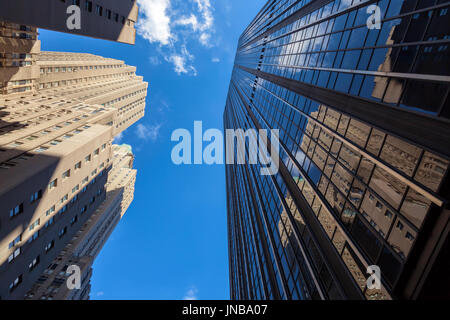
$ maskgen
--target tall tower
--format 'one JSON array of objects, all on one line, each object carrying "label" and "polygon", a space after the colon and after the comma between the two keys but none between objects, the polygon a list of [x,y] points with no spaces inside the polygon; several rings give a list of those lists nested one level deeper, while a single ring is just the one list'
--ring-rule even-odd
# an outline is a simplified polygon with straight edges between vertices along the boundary
[{"label": "tall tower", "polygon": [[[373,1],[342,1],[301,0],[297,1],[268,1],[240,37],[224,115],[225,129],[279,129],[279,136],[272,136],[268,145],[276,139],[280,141],[280,153],[270,155],[280,159],[279,172],[273,176],[260,176],[259,165],[226,165],[231,298],[236,299],[406,299],[448,297],[449,241],[449,200],[450,118],[449,76],[450,70],[448,26],[450,22],[449,1],[394,0],[378,2],[379,7],[368,7],[378,3]],[[368,285],[368,266],[378,266],[381,272],[379,288]],[[370,24],[380,11],[380,28]]]},{"label": "tall tower", "polygon": [[[0,299],[23,299],[53,261],[61,256],[68,257],[63,252],[76,238],[82,227],[93,222],[97,209],[104,213],[103,218],[112,213],[101,207],[109,203],[107,181],[113,181],[108,172],[114,169],[114,151],[112,145],[113,138],[144,116],[147,83],[135,74],[136,68],[126,65],[121,61],[88,54],[52,52],[40,52],[35,28],[2,22],[0,26],[0,43],[7,43],[9,47],[0,47],[1,60],[0,73],[2,79],[0,97]],[[89,254],[79,257],[74,254],[84,269],[89,271],[94,255]],[[129,194],[134,189],[130,187],[124,196]],[[87,297],[80,294],[77,298]]]},{"label": "tall tower", "polygon": [[[41,300],[82,300],[89,299],[90,287],[90,278],[92,274],[92,264],[109,237],[132,202],[134,194],[134,186],[137,172],[133,167],[133,157],[131,146],[127,145],[112,145],[113,153],[112,168],[109,174],[106,186],[106,196],[104,201],[96,211],[90,216],[88,221],[79,229],[77,233],[56,258],[44,271],[30,290],[26,293],[26,299]],[[79,266],[81,275],[80,280],[80,289],[69,289],[66,283],[72,273],[68,271],[72,265]]]}]

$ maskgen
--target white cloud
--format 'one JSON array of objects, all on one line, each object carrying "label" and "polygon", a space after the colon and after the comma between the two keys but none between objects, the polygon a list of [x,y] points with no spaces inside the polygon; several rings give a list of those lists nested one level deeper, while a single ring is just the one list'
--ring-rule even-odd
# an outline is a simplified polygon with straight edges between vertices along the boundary
[{"label": "white cloud", "polygon": [[117,135],[116,135],[113,141],[114,144],[120,144],[123,138],[123,132],[121,132]]},{"label": "white cloud", "polygon": [[183,297],[183,300],[195,300],[199,299],[197,297],[198,290],[194,287],[190,289],[186,292],[184,299]]},{"label": "white cloud", "polygon": [[164,100],[161,100],[159,103],[157,108],[158,112],[162,113],[166,111],[171,111],[169,104]]},{"label": "white cloud", "polygon": [[152,56],[148,58],[150,59],[149,60],[150,64],[154,65],[157,66],[155,65],[160,65],[161,63],[160,59],[156,56]]},{"label": "white cloud", "polygon": [[214,33],[214,20],[212,12],[212,8],[209,0],[193,0],[197,3],[198,9],[202,17],[203,23],[198,27],[201,32],[199,39],[200,43],[206,47],[212,47],[211,38],[212,33]]},{"label": "white cloud", "polygon": [[212,46],[211,43],[210,38],[211,40],[211,34],[207,33],[202,33],[199,38],[200,43],[205,46],[207,47],[211,47]]},{"label": "white cloud", "polygon": [[137,29],[137,33],[150,42],[157,42],[163,45],[168,45],[173,36],[171,30],[169,12],[171,8],[171,4],[170,0],[137,0],[140,7],[141,16],[140,16],[136,27]]},{"label": "white cloud", "polygon": [[187,48],[183,45],[181,48],[181,52],[179,53],[173,53],[168,57],[166,57],[166,61],[172,62],[173,63],[175,72],[180,75],[181,74],[189,74],[195,76],[197,75],[197,71],[194,66],[191,65],[191,63],[194,59],[194,56],[188,52]]},{"label": "white cloud", "polygon": [[199,10],[201,14],[203,19],[203,23],[200,28],[201,31],[211,31],[212,27],[213,27],[214,19],[212,14],[212,10],[210,2],[210,0],[194,0],[197,4]]},{"label": "white cloud", "polygon": [[220,58],[214,57],[214,59],[213,57],[211,61],[214,63],[219,63],[220,62]]},{"label": "white cloud", "polygon": [[[191,0],[187,1],[169,0],[138,0],[140,7],[140,15],[137,27],[137,33],[151,43],[155,43],[159,45],[158,51],[163,56],[165,61],[172,63],[175,72],[178,74],[198,75],[196,69],[193,65],[194,61],[194,56],[189,53],[186,47],[188,42],[193,39],[208,48],[212,47],[212,34],[215,32],[213,10],[210,0]],[[150,56],[150,63],[154,65],[158,65],[160,60]]]},{"label": "white cloud", "polygon": [[136,132],[137,136],[141,139],[146,140],[156,141],[159,135],[159,132],[162,125],[160,124],[152,126],[146,126],[142,124],[138,124],[136,128]]},{"label": "white cloud", "polygon": [[194,14],[190,14],[192,15],[189,17],[183,17],[176,21],[175,22],[176,25],[187,26],[191,26],[191,28],[195,31],[197,31],[199,28],[199,22],[197,18]]}]

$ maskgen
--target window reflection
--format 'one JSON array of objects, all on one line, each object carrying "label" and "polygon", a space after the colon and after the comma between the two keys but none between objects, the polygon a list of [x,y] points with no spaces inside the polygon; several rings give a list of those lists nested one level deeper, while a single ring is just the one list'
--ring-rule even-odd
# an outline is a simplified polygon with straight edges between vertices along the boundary
[{"label": "window reflection", "polygon": [[412,189],[411,188],[408,192],[400,211],[402,214],[418,228],[420,228],[423,222],[425,217],[429,210],[431,203],[426,197]]},{"label": "window reflection", "polygon": [[404,194],[406,190],[406,185],[395,178],[380,167],[376,167],[369,185],[376,192],[384,199],[392,205],[396,209],[398,209]]},{"label": "window reflection", "polygon": [[388,136],[385,143],[380,156],[385,161],[392,166],[400,170],[411,177],[416,167],[420,157],[421,153],[421,149],[392,136]]},{"label": "window reflection", "polygon": [[381,131],[377,129],[373,129],[371,133],[371,135],[367,145],[366,150],[373,154],[373,155],[378,156],[379,153],[383,144],[386,134]]},{"label": "window reflection", "polygon": [[383,205],[380,199],[379,199],[368,192],[366,194],[360,210],[367,221],[371,224],[374,229],[378,231],[383,238],[387,236],[391,225],[393,220],[393,216],[390,212],[388,208]]},{"label": "window reflection", "polygon": [[426,151],[417,172],[415,176],[415,180],[434,191],[438,191],[440,185],[448,169],[449,161],[444,159],[441,157]]},{"label": "window reflection", "polygon": [[403,218],[397,217],[389,237],[388,241],[394,250],[399,254],[402,259],[406,259],[410,251],[417,236],[417,234],[407,223]]},{"label": "window reflection", "polygon": [[354,119],[353,118],[350,122],[347,132],[346,136],[348,139],[356,144],[361,147],[364,148],[370,132],[370,128],[368,125],[364,124],[361,122]]}]

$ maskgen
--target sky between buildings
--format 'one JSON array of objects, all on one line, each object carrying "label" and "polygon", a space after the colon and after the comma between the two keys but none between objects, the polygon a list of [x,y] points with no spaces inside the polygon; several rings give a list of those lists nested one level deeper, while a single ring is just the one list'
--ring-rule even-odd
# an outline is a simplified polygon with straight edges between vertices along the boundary
[{"label": "sky between buildings", "polygon": [[127,64],[137,67],[137,74],[143,76],[149,84],[146,108],[146,116],[116,139],[116,143],[126,143],[132,145],[135,156],[135,167],[138,171],[134,201],[106,244],[95,263],[92,281],[91,299],[229,299],[228,256],[226,215],[225,170],[224,165],[205,165],[175,166],[171,160],[171,150],[177,144],[171,141],[171,134],[175,129],[184,128],[193,133],[194,121],[203,120],[203,131],[212,128],[223,129],[223,114],[238,38],[266,1],[260,0],[138,0],[140,12],[135,46],[61,33],[39,30],[43,51],[85,52],[122,60]]}]

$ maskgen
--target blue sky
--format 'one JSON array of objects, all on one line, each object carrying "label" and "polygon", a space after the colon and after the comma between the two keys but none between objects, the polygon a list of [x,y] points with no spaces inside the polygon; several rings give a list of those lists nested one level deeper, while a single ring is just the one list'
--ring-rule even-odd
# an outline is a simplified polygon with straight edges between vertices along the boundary
[{"label": "blue sky", "polygon": [[169,140],[174,129],[183,128],[193,132],[194,121],[203,120],[203,130],[211,128],[223,128],[222,117],[238,39],[242,32],[264,4],[266,0],[139,0],[141,10],[136,46],[41,30],[42,50],[91,53],[122,60],[129,65],[137,66],[137,74],[143,76],[149,85],[145,117],[122,134],[120,142],[132,145],[135,156],[135,167],[138,171],[134,201],[124,217],[113,233],[95,262],[92,282],[91,299],[229,299],[225,177],[225,166],[192,165],[176,166],[171,162],[171,151],[176,143]]}]

